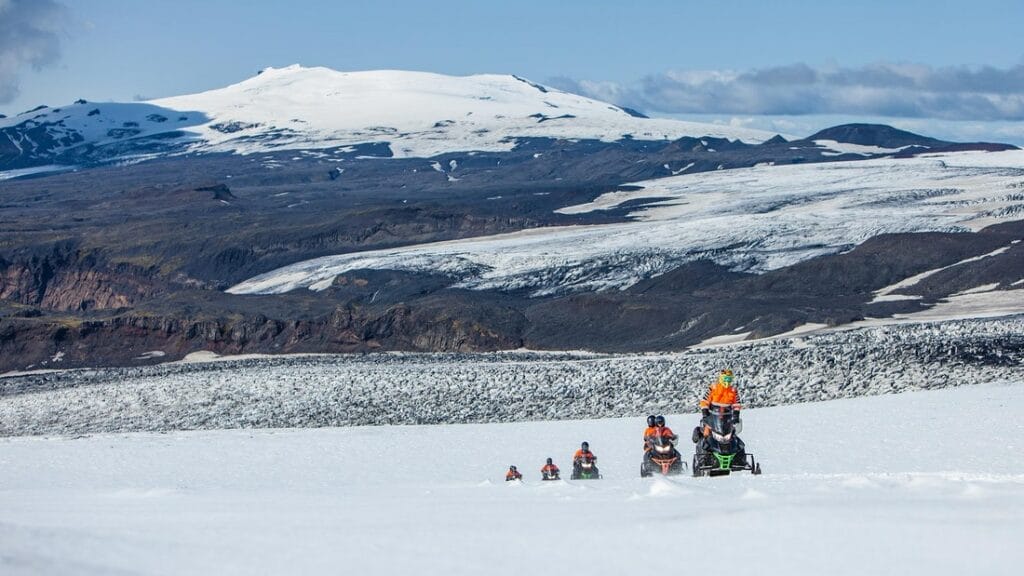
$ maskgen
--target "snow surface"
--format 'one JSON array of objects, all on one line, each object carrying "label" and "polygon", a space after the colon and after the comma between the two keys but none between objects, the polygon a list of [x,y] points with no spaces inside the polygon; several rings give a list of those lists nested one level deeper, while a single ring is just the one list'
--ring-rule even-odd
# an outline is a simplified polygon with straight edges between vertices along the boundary
[{"label": "snow surface", "polygon": [[821,139],[813,142],[820,147],[827,148],[830,152],[823,152],[824,155],[859,154],[864,156],[882,154],[893,154],[901,151],[909,146],[894,148],[887,148],[876,146],[855,144]]},{"label": "snow surface", "polygon": [[76,167],[73,166],[49,165],[45,166],[38,166],[30,168],[20,169],[14,170],[0,171],[0,181],[10,179],[45,173],[72,170]]},{"label": "snow surface", "polygon": [[982,154],[960,153],[918,158],[761,167],[682,175],[637,183],[638,190],[609,192],[590,203],[562,208],[560,213],[577,214],[620,207],[625,202],[659,199],[630,212],[634,221],[603,225],[542,228],[508,234],[325,257],[296,263],[242,282],[227,291],[234,293],[281,293],[299,288],[326,289],[336,275],[363,268],[441,272],[458,278],[460,287],[475,289],[530,289],[535,296],[575,290],[621,289],[694,260],[709,259],[737,270],[759,272],[787,266],[820,255],[840,252],[881,233],[977,229],[993,223],[1019,218],[1024,205],[1018,190],[1024,178],[1024,150]]},{"label": "snow surface", "polygon": [[[376,427],[304,430],[222,431],[0,439],[0,572],[9,576],[51,574],[504,574],[551,573],[626,574],[638,571],[709,574],[727,567],[738,573],[809,575],[905,574],[909,575],[1018,574],[1024,555],[1019,539],[1024,529],[1024,383],[1015,382],[745,411],[744,439],[765,469],[760,477],[642,479],[637,476],[643,426],[642,418],[504,424]],[[604,480],[540,483],[538,470],[547,455],[568,470],[571,452],[586,439],[598,456]],[[686,437],[696,415],[669,415],[669,424]],[[523,484],[502,481],[508,464],[517,464],[527,477]]]}]

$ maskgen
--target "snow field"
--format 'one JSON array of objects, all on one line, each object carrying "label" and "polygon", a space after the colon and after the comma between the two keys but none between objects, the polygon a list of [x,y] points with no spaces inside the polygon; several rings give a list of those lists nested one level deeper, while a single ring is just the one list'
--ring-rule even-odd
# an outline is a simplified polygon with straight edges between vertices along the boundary
[{"label": "snow field", "polygon": [[[651,567],[699,573],[730,567],[768,574],[1015,574],[1024,554],[1018,541],[1024,522],[1024,429],[1018,416],[1024,405],[1024,381],[750,410],[746,411],[744,438],[766,473],[725,478],[638,478],[643,418],[493,424],[369,427],[306,430],[214,431],[0,439],[0,572],[7,574],[242,574],[315,573],[521,574],[536,570],[555,573],[621,574]],[[540,483],[539,468],[549,454],[567,472],[570,456],[581,440],[588,440],[600,459],[603,481]],[[696,414],[668,415],[675,432],[687,437]],[[523,484],[502,482],[504,471],[514,462],[528,478]]]}]

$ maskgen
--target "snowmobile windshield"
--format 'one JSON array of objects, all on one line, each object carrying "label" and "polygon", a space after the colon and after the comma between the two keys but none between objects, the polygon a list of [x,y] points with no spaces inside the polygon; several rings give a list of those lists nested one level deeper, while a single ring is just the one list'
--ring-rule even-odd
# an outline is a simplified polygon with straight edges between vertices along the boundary
[{"label": "snowmobile windshield", "polygon": [[650,439],[651,445],[655,452],[671,452],[673,445],[671,438],[667,436],[655,436]]},{"label": "snowmobile windshield", "polygon": [[723,436],[730,434],[733,430],[734,424],[734,410],[731,407],[727,408],[712,409],[709,415],[705,420],[713,432]]}]

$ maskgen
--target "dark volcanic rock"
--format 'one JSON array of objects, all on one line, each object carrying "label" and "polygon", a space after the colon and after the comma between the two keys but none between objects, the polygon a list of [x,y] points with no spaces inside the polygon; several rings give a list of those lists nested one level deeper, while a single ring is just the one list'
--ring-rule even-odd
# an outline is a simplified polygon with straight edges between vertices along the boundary
[{"label": "dark volcanic rock", "polygon": [[[339,301],[313,294],[237,297],[215,292],[179,292],[128,312],[108,312],[85,317],[53,315],[31,318],[9,316],[0,318],[0,372],[43,366],[53,357],[61,358],[61,367],[120,364],[129,365],[180,358],[192,351],[207,350],[229,354],[252,352],[363,352],[377,350],[441,351],[482,351],[521,348],[525,319],[516,307],[484,294],[460,291],[432,294],[406,302],[375,305]],[[146,354],[155,351],[164,352],[158,357]]]},{"label": "dark volcanic rock", "polygon": [[806,138],[807,141],[822,140],[833,140],[839,142],[868,146],[876,146],[884,148],[896,148],[914,145],[932,148],[944,146],[951,143],[897,129],[887,125],[854,123],[836,126],[822,130]]},{"label": "dark volcanic rock", "polygon": [[237,199],[226,184],[220,183],[219,184],[195,188],[196,191],[201,192],[213,192],[213,200],[220,200],[227,201]]},{"label": "dark volcanic rock", "polygon": [[153,279],[153,272],[132,264],[104,262],[94,255],[85,254],[68,242],[57,246],[47,254],[28,256],[11,260],[0,258],[0,299],[21,304],[62,311],[80,311],[127,307],[147,297],[158,294],[174,286],[166,286]]}]

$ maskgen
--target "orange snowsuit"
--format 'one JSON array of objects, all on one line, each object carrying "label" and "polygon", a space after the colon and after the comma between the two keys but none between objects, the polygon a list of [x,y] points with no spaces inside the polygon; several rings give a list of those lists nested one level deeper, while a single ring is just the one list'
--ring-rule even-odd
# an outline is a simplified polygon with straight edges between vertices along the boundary
[{"label": "orange snowsuit", "polygon": [[[709,409],[713,406],[729,406],[738,405],[740,401],[738,393],[734,386],[725,386],[719,382],[712,384],[708,392],[700,402],[700,406],[702,410]],[[705,438],[711,434],[711,428],[705,424],[702,431]]]},{"label": "orange snowsuit", "polygon": [[719,405],[734,405],[739,403],[739,395],[734,386],[725,386],[717,382],[712,384],[708,392],[700,402],[700,409],[708,409],[712,404]]},{"label": "orange snowsuit", "polygon": [[522,474],[517,471],[509,470],[506,475],[506,481],[517,480],[522,480]]},{"label": "orange snowsuit", "polygon": [[661,427],[657,429],[655,436],[660,437],[666,437],[671,438],[675,436],[674,432],[667,425]]},{"label": "orange snowsuit", "polygon": [[586,451],[586,452],[582,449],[578,449],[575,453],[573,457],[574,463],[582,460],[584,457],[589,456],[592,460],[596,461],[596,456],[590,451]]},{"label": "orange snowsuit", "polygon": [[654,437],[658,434],[658,428],[655,426],[650,426],[645,429],[643,436],[644,442],[644,452],[650,450],[649,440]]},{"label": "orange snowsuit", "polygon": [[644,451],[647,452],[651,450],[650,440],[657,437],[664,437],[671,438],[675,436],[674,432],[667,426],[660,427],[649,427],[645,430],[644,437]]},{"label": "orange snowsuit", "polygon": [[559,475],[559,469],[556,465],[552,464],[547,464],[541,469],[542,475],[546,474]]}]

